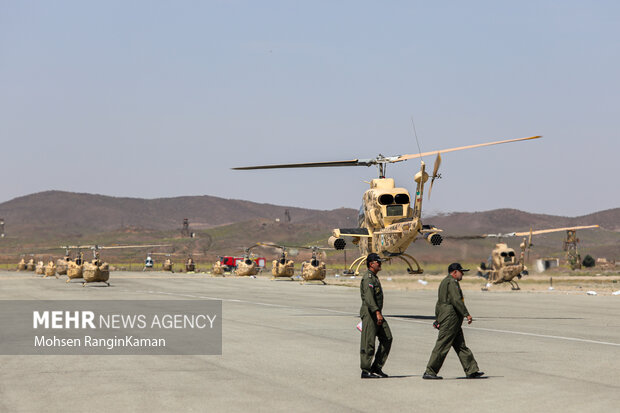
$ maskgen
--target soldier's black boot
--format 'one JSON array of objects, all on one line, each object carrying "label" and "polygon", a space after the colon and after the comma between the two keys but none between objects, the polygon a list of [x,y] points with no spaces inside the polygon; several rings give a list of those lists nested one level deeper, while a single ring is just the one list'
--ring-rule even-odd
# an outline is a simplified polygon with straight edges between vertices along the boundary
[{"label": "soldier's black boot", "polygon": [[368,379],[372,378],[374,379],[379,378],[379,376],[374,374],[375,373],[364,371],[362,371],[361,376],[362,379]]},{"label": "soldier's black boot", "polygon": [[440,376],[434,374],[428,373],[425,372],[422,378],[428,380],[440,380],[444,378]]},{"label": "soldier's black boot", "polygon": [[389,376],[389,375],[385,373],[379,368],[373,368],[370,372],[382,378],[388,378]]},{"label": "soldier's black boot", "polygon": [[482,377],[484,374],[484,372],[482,372],[478,371],[467,375],[468,380],[469,379],[473,379]]}]

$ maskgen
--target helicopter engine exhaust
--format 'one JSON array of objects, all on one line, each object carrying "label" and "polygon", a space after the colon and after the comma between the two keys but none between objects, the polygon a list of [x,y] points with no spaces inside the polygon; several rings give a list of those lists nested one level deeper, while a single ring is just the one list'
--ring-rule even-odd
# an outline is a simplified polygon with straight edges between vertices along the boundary
[{"label": "helicopter engine exhaust", "polygon": [[328,240],[328,245],[333,248],[337,250],[344,250],[346,245],[346,243],[345,239],[341,238],[337,238],[333,236],[331,236]]},{"label": "helicopter engine exhaust", "polygon": [[443,238],[439,233],[434,232],[432,233],[428,233],[424,235],[425,240],[430,244],[436,246],[441,245]]}]

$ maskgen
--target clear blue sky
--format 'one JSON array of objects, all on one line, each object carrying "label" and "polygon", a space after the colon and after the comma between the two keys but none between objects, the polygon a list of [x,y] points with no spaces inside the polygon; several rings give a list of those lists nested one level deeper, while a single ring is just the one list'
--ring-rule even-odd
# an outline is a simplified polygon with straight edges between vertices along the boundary
[{"label": "clear blue sky", "polygon": [[[410,120],[414,118],[422,151],[542,134],[544,139],[444,155],[442,167],[443,179],[436,183],[431,201],[425,200],[425,212],[479,211],[510,207],[532,212],[574,216],[620,206],[619,175],[620,3],[613,1],[536,1],[514,2],[482,1],[128,1],[0,1],[0,112],[1,162],[0,201],[50,189],[150,198],[205,194],[253,201],[322,209],[358,207],[367,181],[377,175],[374,167],[234,172],[233,166],[362,158],[418,152]],[[399,184],[411,190],[419,162],[412,160],[387,169]]]}]

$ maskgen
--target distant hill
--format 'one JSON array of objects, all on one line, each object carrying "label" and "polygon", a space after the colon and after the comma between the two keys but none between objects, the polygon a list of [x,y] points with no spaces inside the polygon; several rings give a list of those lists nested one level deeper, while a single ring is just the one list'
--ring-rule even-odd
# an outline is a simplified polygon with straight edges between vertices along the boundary
[{"label": "distant hill", "polygon": [[514,209],[498,209],[489,211],[468,213],[460,212],[437,215],[426,219],[438,227],[456,234],[489,233],[499,233],[518,231],[527,231],[531,227],[537,229],[597,224],[607,230],[620,231],[620,207],[577,217],[567,217],[529,213]]},{"label": "distant hill", "polygon": [[210,196],[192,196],[154,199],[124,198],[90,194],[55,191],[47,191],[13,199],[0,205],[0,216],[6,220],[5,231],[11,237],[27,237],[52,238],[108,232],[126,228],[150,230],[170,230],[181,229],[184,218],[188,218],[192,230],[204,229],[262,218],[287,222],[287,209],[292,223],[318,222],[332,227],[342,225],[356,215],[356,210],[343,208],[330,211],[323,211],[256,203],[248,201],[227,199]]}]

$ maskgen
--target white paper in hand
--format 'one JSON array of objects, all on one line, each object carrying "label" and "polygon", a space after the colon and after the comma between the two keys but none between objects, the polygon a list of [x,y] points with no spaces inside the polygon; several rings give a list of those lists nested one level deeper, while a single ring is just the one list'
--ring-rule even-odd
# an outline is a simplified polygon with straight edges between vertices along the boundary
[{"label": "white paper in hand", "polygon": [[361,321],[357,324],[356,328],[361,332],[362,330],[362,323]]}]

